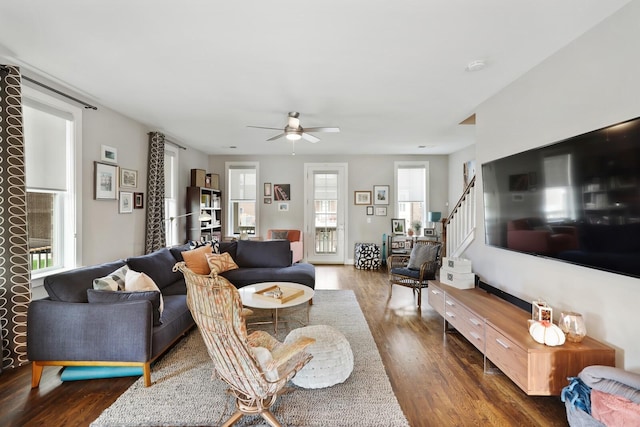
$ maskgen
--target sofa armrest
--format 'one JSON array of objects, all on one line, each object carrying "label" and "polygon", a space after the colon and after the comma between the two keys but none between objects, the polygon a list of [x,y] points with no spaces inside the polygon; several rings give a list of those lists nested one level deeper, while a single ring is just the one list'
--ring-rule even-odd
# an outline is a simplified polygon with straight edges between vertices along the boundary
[{"label": "sofa armrest", "polygon": [[35,300],[30,303],[27,321],[27,344],[28,358],[33,361],[120,361],[143,362],[150,360],[152,353],[152,344],[153,320],[152,305],[150,301],[137,301],[112,303],[71,303],[46,300]]}]

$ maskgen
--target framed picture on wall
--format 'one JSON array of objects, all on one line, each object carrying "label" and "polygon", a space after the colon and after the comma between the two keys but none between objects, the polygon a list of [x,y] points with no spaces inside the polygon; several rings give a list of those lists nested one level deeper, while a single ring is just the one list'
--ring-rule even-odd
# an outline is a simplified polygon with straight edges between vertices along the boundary
[{"label": "framed picture on wall", "polygon": [[133,192],[120,192],[119,209],[119,213],[124,214],[133,212],[133,203],[134,205],[133,196]]},{"label": "framed picture on wall", "polygon": [[371,191],[355,191],[354,194],[354,204],[357,205],[370,205],[371,203]]},{"label": "framed picture on wall", "polygon": [[105,145],[101,145],[101,161],[106,162],[113,163],[117,163],[117,150],[116,148]]},{"label": "framed picture on wall", "polygon": [[387,207],[376,207],[375,210],[375,215],[378,216],[387,216]]},{"label": "framed picture on wall", "polygon": [[372,206],[367,206],[366,210],[366,214],[369,215],[374,215],[374,207]]},{"label": "framed picture on wall", "polygon": [[120,168],[120,188],[137,188],[137,178],[138,172],[135,170]]},{"label": "framed picture on wall", "polygon": [[94,196],[95,200],[117,200],[117,185],[118,179],[117,170],[117,166],[94,161]]},{"label": "framed picture on wall", "polygon": [[264,183],[264,189],[263,187],[264,197],[271,197],[272,195],[272,184],[270,183]]},{"label": "framed picture on wall", "polygon": [[376,185],[373,192],[374,204],[379,205],[389,205],[389,185]]},{"label": "framed picture on wall", "polygon": [[140,209],[144,208],[144,194],[140,192],[136,192],[135,194],[134,192],[134,209]]}]

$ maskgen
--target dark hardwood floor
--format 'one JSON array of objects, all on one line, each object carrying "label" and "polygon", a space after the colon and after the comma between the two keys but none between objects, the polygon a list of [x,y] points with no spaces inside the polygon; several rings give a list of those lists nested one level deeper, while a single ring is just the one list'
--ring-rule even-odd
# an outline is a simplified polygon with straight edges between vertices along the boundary
[{"label": "dark hardwood floor", "polygon": [[[483,369],[483,356],[473,346],[457,333],[443,334],[443,320],[426,302],[426,292],[421,313],[417,312],[411,289],[394,286],[391,299],[385,272],[356,270],[353,266],[317,266],[316,289],[353,289],[374,337],[397,398],[411,426],[567,426],[563,404],[558,397],[529,397],[503,374],[484,374]],[[40,387],[32,390],[30,386],[31,371],[29,366],[3,372],[0,376],[0,426],[87,426],[138,378],[128,378],[67,382],[60,382],[58,367],[45,367]]]}]

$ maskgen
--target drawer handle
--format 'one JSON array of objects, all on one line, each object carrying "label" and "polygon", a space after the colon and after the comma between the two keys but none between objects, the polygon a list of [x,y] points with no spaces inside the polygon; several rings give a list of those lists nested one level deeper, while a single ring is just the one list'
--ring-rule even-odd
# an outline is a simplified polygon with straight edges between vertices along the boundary
[{"label": "drawer handle", "polygon": [[471,333],[470,331],[470,335],[477,340],[481,340],[481,337],[476,333],[472,331]]},{"label": "drawer handle", "polygon": [[496,342],[506,349],[510,349],[510,346],[502,341],[500,339],[496,338]]},{"label": "drawer handle", "polygon": [[474,318],[471,318],[469,319],[472,324],[476,326],[480,326],[482,324],[479,321]]},{"label": "drawer handle", "polygon": [[439,295],[440,293],[440,291],[436,290],[432,290],[431,292],[436,295]]},{"label": "drawer handle", "polygon": [[455,314],[450,312],[446,312],[447,316],[453,318],[455,318]]},{"label": "drawer handle", "polygon": [[455,303],[449,300],[448,301],[447,299],[446,304],[450,306],[455,306]]}]

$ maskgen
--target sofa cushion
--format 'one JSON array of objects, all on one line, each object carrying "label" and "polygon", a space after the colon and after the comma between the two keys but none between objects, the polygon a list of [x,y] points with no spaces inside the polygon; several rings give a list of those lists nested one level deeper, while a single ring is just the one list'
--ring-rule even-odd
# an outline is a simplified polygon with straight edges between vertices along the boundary
[{"label": "sofa cushion", "polygon": [[105,290],[114,291],[121,290],[121,291],[125,289],[125,279],[126,275],[129,270],[128,266],[124,265],[117,270],[103,277],[94,279],[93,282],[93,289],[100,290]]},{"label": "sofa cushion", "polygon": [[236,287],[239,288],[252,284],[266,282],[288,282],[297,283],[314,288],[315,286],[315,269],[312,264],[304,263],[298,263],[287,267],[269,268],[241,268],[228,271],[221,274],[224,277]]},{"label": "sofa cushion", "polygon": [[138,291],[134,292],[122,291],[113,291],[103,290],[87,289],[87,298],[89,303],[116,303],[124,301],[133,301],[146,300],[150,301],[153,307],[153,324],[157,326],[161,324],[160,318],[161,316],[159,308],[160,306],[160,298],[161,296],[159,291]]},{"label": "sofa cushion", "polygon": [[181,273],[172,271],[176,261],[174,257],[171,253],[168,248],[163,248],[149,254],[130,258],[126,261],[130,269],[139,272],[144,272],[150,277],[161,290],[183,277]]},{"label": "sofa cushion", "polygon": [[50,298],[55,301],[71,302],[76,303],[87,303],[87,290],[93,288],[93,279],[105,276],[126,264],[123,260],[113,262],[80,268],[48,276],[44,280],[44,286]]},{"label": "sofa cushion", "polygon": [[229,253],[231,257],[235,260],[236,259],[237,251],[237,241],[233,241],[229,242],[220,242],[219,249],[219,253]]},{"label": "sofa cushion", "polygon": [[170,252],[173,256],[175,258],[175,262],[180,262],[184,261],[184,260],[181,253],[185,251],[187,251],[191,250],[189,243],[173,246],[169,248]]},{"label": "sofa cushion", "polygon": [[218,273],[220,273],[238,268],[238,266],[231,257],[228,253],[218,254],[212,253],[214,254],[206,254],[206,258],[209,267],[211,271],[215,271]]},{"label": "sofa cushion", "polygon": [[286,240],[258,241],[241,240],[237,242],[237,253],[234,259],[239,267],[248,268],[281,267],[286,267],[292,265],[291,258],[290,242]]},{"label": "sofa cushion", "polygon": [[212,254],[212,246],[206,245],[193,250],[182,252],[182,256],[186,265],[193,273],[201,275],[208,275],[211,270],[207,261],[206,254]]}]

